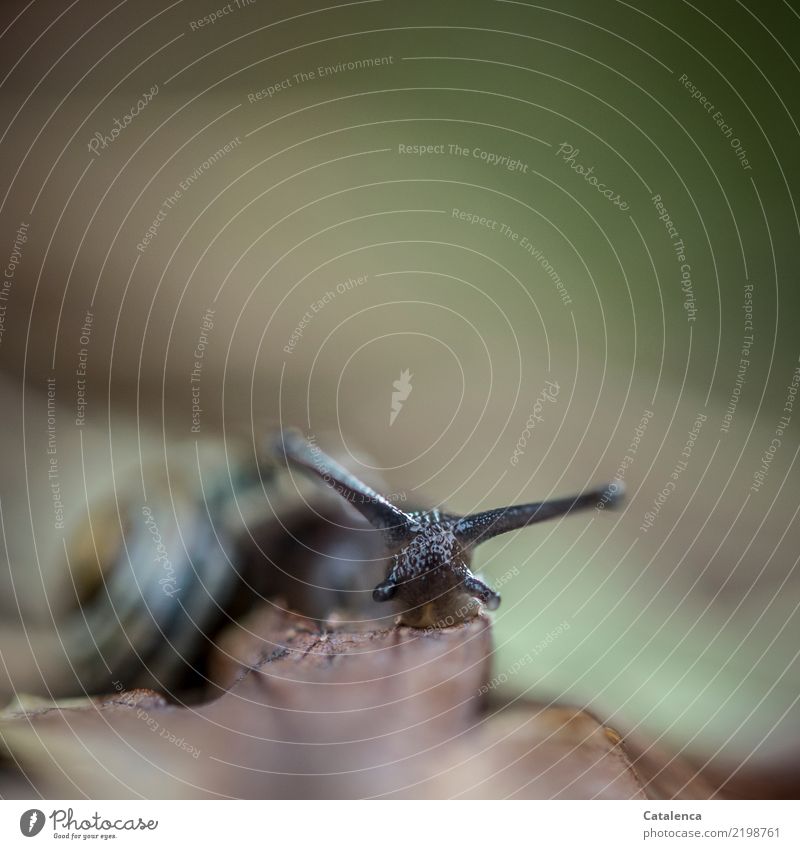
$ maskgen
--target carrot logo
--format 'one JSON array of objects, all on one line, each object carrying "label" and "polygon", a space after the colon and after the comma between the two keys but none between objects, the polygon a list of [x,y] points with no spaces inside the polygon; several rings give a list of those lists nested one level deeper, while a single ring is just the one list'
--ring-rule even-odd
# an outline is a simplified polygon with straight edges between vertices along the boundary
[{"label": "carrot logo", "polygon": [[407,368],[400,373],[400,378],[392,383],[395,390],[392,394],[390,417],[389,424],[393,425],[396,418],[402,408],[403,404],[408,398],[412,390],[411,379],[413,376]]},{"label": "carrot logo", "polygon": [[20,829],[22,834],[29,837],[37,835],[43,829],[45,822],[45,815],[41,810],[35,809],[29,809],[22,814],[20,818]]}]

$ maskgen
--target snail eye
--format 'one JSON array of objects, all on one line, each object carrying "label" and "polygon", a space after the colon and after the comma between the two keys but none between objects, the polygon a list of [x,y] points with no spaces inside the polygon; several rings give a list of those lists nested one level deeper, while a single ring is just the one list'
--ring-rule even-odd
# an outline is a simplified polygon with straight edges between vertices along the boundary
[{"label": "snail eye", "polygon": [[373,600],[377,602],[383,602],[391,600],[396,593],[397,587],[393,580],[387,579],[373,589]]},{"label": "snail eye", "polygon": [[500,607],[501,598],[498,594],[494,594],[486,600],[485,603],[486,608],[490,611],[496,610]]}]

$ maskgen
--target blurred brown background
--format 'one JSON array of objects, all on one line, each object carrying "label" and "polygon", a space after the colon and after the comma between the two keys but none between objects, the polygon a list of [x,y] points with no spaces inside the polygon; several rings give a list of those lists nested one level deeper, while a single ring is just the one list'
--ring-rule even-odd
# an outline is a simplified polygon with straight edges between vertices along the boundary
[{"label": "blurred brown background", "polygon": [[[346,456],[355,473],[381,475],[388,490],[462,512],[568,493],[622,474],[630,494],[624,513],[568,519],[491,542],[480,552],[487,581],[518,570],[505,584],[494,630],[504,691],[587,705],[618,726],[638,728],[703,762],[794,770],[798,725],[798,410],[786,407],[796,373],[797,175],[797,15],[790,5],[685,6],[570,2],[553,9],[506,3],[348,3],[338,8],[258,1],[201,25],[208,4],[7,2],[3,9],[2,257],[14,264],[0,343],[2,378],[2,597],[8,631],[50,619],[50,608],[72,604],[65,554],[91,508],[120,490],[138,504],[142,456],[156,462],[151,485],[169,488],[191,462],[195,438],[252,449],[274,427],[295,424]],[[10,689],[43,687],[27,653],[4,652]],[[694,301],[688,302],[674,243],[652,200],[659,194],[684,245]],[[393,383],[408,369],[413,389],[390,424]],[[571,166],[577,162],[627,201],[623,211]],[[96,154],[88,143],[112,132],[117,118],[127,125]],[[57,458],[63,529],[48,472]],[[443,153],[403,153],[399,145],[440,145]],[[535,407],[547,380],[559,383],[558,396]],[[521,162],[517,168],[489,164],[483,152]],[[747,168],[732,146],[726,126],[747,150]],[[580,152],[571,163],[557,152],[564,142]],[[754,339],[743,371],[741,347],[752,331]],[[56,401],[48,431],[48,379]],[[154,85],[159,91],[126,122]],[[648,424],[630,451],[643,416]]]}]

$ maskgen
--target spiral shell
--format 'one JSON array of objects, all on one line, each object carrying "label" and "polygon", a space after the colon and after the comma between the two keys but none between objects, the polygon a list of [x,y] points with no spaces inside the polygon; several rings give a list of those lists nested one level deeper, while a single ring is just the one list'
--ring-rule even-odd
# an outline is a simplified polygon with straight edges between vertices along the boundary
[{"label": "spiral shell", "polygon": [[[379,540],[343,509],[338,498],[296,477],[267,458],[256,460],[213,443],[199,448],[193,443],[170,450],[169,459],[179,472],[166,475],[163,467],[133,470],[130,480],[119,481],[115,493],[106,494],[70,536],[67,554],[75,601],[63,612],[58,631],[71,671],[65,692],[102,692],[148,687],[172,694],[207,684],[208,659],[215,647],[217,634],[264,600],[321,620],[337,612],[365,622],[386,614],[370,601],[371,589],[384,567],[384,553]],[[146,499],[138,498],[144,484]]]}]

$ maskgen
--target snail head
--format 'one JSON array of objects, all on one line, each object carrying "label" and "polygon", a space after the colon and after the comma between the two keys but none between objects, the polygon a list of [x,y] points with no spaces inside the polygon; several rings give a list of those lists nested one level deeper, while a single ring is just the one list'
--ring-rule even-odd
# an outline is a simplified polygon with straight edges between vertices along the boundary
[{"label": "snail head", "polygon": [[434,510],[405,512],[365,484],[297,432],[283,431],[275,442],[277,451],[298,466],[319,476],[361,513],[371,525],[382,533],[391,561],[388,576],[373,590],[373,599],[378,602],[401,601],[400,623],[416,627],[444,627],[474,617],[484,605],[490,611],[498,608],[501,596],[471,572],[472,556],[477,545],[496,536],[543,521],[600,505],[607,508],[619,503],[624,495],[621,481],[573,496],[495,509],[464,516]]}]

